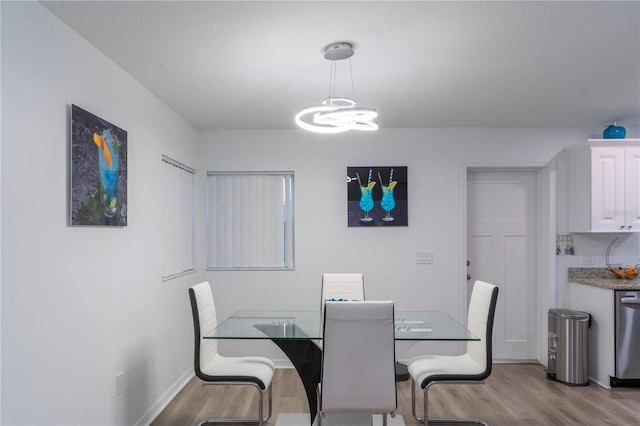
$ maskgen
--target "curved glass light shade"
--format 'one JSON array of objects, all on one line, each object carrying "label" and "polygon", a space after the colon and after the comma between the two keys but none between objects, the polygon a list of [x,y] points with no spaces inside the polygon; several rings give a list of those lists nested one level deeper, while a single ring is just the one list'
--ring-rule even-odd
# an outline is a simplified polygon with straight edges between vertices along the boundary
[{"label": "curved glass light shade", "polygon": [[372,108],[362,107],[358,107],[354,100],[347,98],[343,98],[331,97],[324,100],[321,105],[307,107],[298,112],[295,117],[295,121],[298,126],[306,130],[319,133],[339,133],[351,130],[357,130],[370,131],[379,129],[376,120],[378,115],[376,110]]}]

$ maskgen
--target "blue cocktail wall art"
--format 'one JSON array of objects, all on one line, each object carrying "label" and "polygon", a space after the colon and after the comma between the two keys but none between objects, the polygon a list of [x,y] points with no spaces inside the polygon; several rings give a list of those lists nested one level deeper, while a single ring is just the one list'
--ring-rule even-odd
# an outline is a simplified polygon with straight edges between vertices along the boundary
[{"label": "blue cocktail wall art", "polygon": [[370,167],[347,167],[348,222],[348,227],[387,226],[408,226],[407,189],[407,166],[385,167]]},{"label": "blue cocktail wall art", "polygon": [[75,105],[71,105],[71,169],[70,224],[81,226],[127,226],[127,132],[99,117]]}]

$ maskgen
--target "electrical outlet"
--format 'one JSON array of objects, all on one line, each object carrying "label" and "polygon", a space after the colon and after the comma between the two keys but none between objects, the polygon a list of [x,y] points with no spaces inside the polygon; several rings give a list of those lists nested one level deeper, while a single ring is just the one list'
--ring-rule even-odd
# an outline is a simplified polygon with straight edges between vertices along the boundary
[{"label": "electrical outlet", "polygon": [[119,395],[123,393],[126,387],[126,379],[124,371],[122,371],[117,374],[116,379],[116,394]]},{"label": "electrical outlet", "polygon": [[582,256],[582,265],[586,266],[591,265],[591,266],[594,265],[595,262],[594,257],[595,259],[595,254],[593,253],[584,253]]}]

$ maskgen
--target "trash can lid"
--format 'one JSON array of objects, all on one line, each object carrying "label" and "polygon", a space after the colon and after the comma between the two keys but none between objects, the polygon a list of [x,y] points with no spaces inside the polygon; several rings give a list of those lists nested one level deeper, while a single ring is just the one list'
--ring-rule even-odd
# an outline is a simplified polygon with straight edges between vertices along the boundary
[{"label": "trash can lid", "polygon": [[565,319],[582,320],[590,320],[590,314],[585,312],[566,309],[553,308],[555,309],[549,309],[549,315],[551,315]]}]

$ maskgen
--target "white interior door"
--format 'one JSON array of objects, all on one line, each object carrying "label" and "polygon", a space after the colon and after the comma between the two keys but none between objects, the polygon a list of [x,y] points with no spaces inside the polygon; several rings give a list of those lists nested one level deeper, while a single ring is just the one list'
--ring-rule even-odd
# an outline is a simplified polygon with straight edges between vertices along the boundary
[{"label": "white interior door", "polygon": [[499,287],[498,303],[494,323],[493,348],[493,359],[515,361],[536,359],[536,220],[536,173],[527,171],[480,171],[467,173],[467,249],[469,265],[468,296],[476,279],[493,283]]}]

